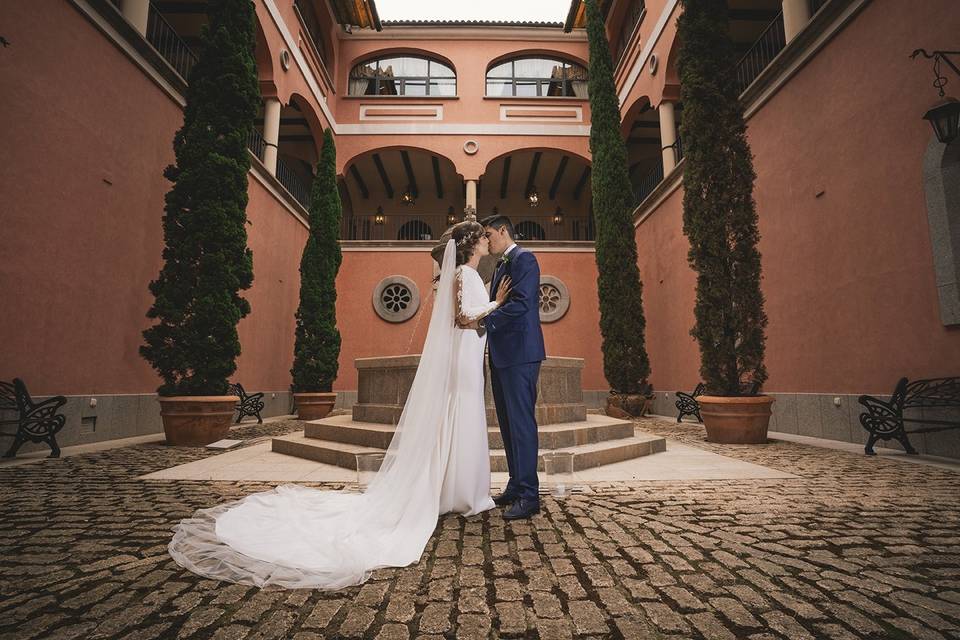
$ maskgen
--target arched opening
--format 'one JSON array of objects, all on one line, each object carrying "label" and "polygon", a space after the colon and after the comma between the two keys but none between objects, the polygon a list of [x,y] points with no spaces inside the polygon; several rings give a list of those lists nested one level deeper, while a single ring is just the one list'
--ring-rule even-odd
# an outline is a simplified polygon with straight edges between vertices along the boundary
[{"label": "arched opening", "polygon": [[563,58],[533,55],[524,55],[497,62],[489,68],[486,74],[486,95],[492,97],[506,96],[531,97],[588,97],[588,77],[586,68],[578,63]]},{"label": "arched opening", "polygon": [[510,152],[492,160],[481,177],[478,193],[478,217],[482,218],[496,213],[508,216],[519,230],[519,223],[529,223],[524,234],[529,240],[566,241],[591,241],[595,238],[592,217],[592,197],[590,183],[590,163],[584,158],[571,152],[555,149],[523,149]]},{"label": "arched opening", "polygon": [[449,225],[462,220],[465,201],[465,186],[452,161],[436,153],[415,147],[387,147],[368,151],[348,161],[340,179],[343,208],[343,224],[340,236],[346,240],[389,240],[416,241],[439,238]]},{"label": "arched opening", "polygon": [[547,239],[546,234],[542,226],[538,223],[531,220],[522,220],[515,228],[519,240],[531,240],[544,241]]},{"label": "arched opening", "polygon": [[456,75],[454,69],[448,64],[437,59],[423,55],[392,54],[367,59],[351,68],[348,86],[348,95],[354,96],[373,95],[416,96],[456,96]]},{"label": "arched opening", "polygon": [[[643,202],[665,177],[664,172],[662,124],[660,115],[646,96],[636,101],[626,114],[623,125],[627,148],[630,184],[633,195],[634,207]],[[676,129],[673,134],[676,141],[673,153],[677,163],[682,157],[682,147]],[[683,105],[678,103],[672,105],[674,110],[675,128],[679,125]]]},{"label": "arched opening", "polygon": [[425,222],[419,219],[415,219],[403,223],[399,230],[397,237],[398,240],[430,240],[434,237],[431,227]]}]

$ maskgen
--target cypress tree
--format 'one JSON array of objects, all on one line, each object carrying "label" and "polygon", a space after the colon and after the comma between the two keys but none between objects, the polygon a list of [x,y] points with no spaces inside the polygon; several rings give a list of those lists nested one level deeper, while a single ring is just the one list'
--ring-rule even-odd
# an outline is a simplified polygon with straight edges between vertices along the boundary
[{"label": "cypress tree", "polygon": [[701,375],[709,394],[725,396],[741,395],[741,383],[762,383],[768,378],[764,363],[765,328],[767,323],[761,289],[761,257],[757,247],[759,239],[758,218],[753,197],[754,172],[743,113],[735,82],[734,51],[728,32],[726,3],[722,0],[683,0],[683,12],[678,23],[679,65],[683,111],[681,130],[685,154],[683,216],[683,228],[690,242],[688,261],[697,275],[694,335],[701,353]]},{"label": "cypress tree", "polygon": [[139,351],[164,380],[158,390],[161,395],[225,395],[241,349],[236,326],[251,308],[239,292],[250,287],[253,279],[252,254],[246,243],[247,175],[250,165],[246,144],[253,127],[260,100],[254,55],[254,8],[250,0],[211,0],[208,6],[209,23],[203,30],[198,60],[189,77],[183,126],[174,137],[175,164],[167,167],[163,175],[174,184],[165,197],[163,266],[157,279],[148,286],[155,299],[146,317],[159,321],[144,332],[145,343]]},{"label": "cypress tree", "polygon": [[596,227],[596,253],[604,374],[614,392],[627,394],[648,393],[650,368],[645,345],[645,320],[642,303],[642,290],[632,216],[632,205],[626,146],[620,132],[620,114],[613,76],[613,68],[610,50],[597,0],[586,0],[587,28],[590,54],[589,71],[589,97],[591,109],[590,149],[592,156],[591,188]]},{"label": "cypress tree", "polygon": [[341,217],[341,205],[336,178],[336,150],[331,129],[325,129],[323,145],[312,190],[312,200],[310,210],[310,231],[303,253],[300,268],[301,279],[300,302],[296,315],[296,334],[294,363],[292,370],[294,392],[330,392],[337,376],[341,339],[336,323],[336,277],[342,261],[342,256],[338,240]]}]

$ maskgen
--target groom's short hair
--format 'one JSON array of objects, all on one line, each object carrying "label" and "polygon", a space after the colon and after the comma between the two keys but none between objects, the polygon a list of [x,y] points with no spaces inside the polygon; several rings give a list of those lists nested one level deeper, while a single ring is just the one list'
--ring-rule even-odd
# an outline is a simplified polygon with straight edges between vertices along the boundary
[{"label": "groom's short hair", "polygon": [[496,214],[485,218],[480,221],[480,224],[486,227],[492,227],[499,230],[504,227],[506,227],[511,239],[516,240],[516,233],[513,225],[508,216]]}]

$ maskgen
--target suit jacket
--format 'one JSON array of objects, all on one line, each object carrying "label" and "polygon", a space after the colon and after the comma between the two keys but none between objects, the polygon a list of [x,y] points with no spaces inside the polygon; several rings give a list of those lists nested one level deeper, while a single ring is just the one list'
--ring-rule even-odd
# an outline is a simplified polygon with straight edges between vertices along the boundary
[{"label": "suit jacket", "polygon": [[526,363],[540,362],[546,358],[539,313],[540,267],[533,253],[518,246],[510,252],[506,262],[497,269],[491,284],[490,300],[494,300],[500,281],[506,276],[510,276],[512,283],[510,296],[504,304],[487,316],[485,320],[491,365],[500,369]]}]

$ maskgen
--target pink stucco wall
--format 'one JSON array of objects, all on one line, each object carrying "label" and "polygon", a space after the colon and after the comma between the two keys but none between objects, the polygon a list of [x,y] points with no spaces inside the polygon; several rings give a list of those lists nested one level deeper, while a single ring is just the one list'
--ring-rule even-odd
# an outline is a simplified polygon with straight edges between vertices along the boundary
[{"label": "pink stucco wall", "polygon": [[[908,54],[918,43],[946,41],[960,28],[960,17],[950,0],[938,0],[914,6],[892,0],[875,0],[747,122],[757,176],[755,195],[759,212],[768,328],[767,363],[770,375],[767,392],[889,393],[898,378],[957,375],[960,358],[960,327],[946,328],[940,322],[922,176],[922,158],[933,133],[921,116],[935,99],[928,63],[909,60]],[[699,353],[688,333],[693,321],[694,276],[686,264],[687,241],[682,234],[681,187],[638,227],[637,236],[648,323],[648,339],[655,387],[666,389],[691,388],[698,378]],[[883,73],[859,73],[855,69],[883,69]]]}]

